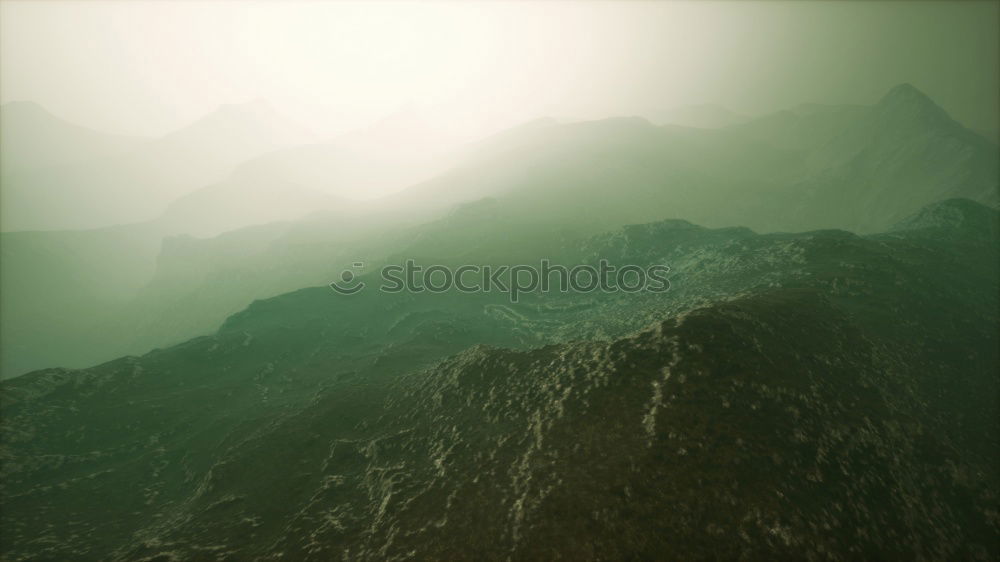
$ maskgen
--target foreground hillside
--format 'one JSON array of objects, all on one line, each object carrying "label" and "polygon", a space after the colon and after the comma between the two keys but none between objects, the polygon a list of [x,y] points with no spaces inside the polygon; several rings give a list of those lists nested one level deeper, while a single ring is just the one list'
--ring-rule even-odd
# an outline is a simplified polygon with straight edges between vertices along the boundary
[{"label": "foreground hillside", "polygon": [[1000,555],[998,379],[997,212],[968,200],[951,200],[924,209],[887,233],[863,237],[840,231],[759,235],[742,228],[710,230],[678,220],[628,227],[562,248],[562,262],[669,263],[672,287],[666,294],[537,294],[513,306],[501,295],[363,293],[345,298],[325,288],[307,289],[252,304],[211,336],[88,369],[40,371],[2,383],[3,559],[430,559],[831,558],[993,559]]}]

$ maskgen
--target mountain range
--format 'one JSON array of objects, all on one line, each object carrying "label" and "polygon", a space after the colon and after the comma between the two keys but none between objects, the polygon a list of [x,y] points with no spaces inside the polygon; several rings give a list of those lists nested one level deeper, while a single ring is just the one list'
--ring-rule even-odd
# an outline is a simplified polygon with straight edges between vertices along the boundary
[{"label": "mountain range", "polygon": [[679,219],[639,224],[555,243],[548,253],[557,263],[667,263],[673,268],[668,293],[567,293],[531,295],[514,305],[498,294],[419,293],[338,295],[326,287],[307,288],[252,303],[208,336],[82,370],[46,369],[3,382],[3,558],[192,559],[458,559],[764,557],[990,559],[1000,543],[995,511],[1000,463],[998,305],[1000,219],[996,210],[963,198],[929,205],[883,233],[860,236],[839,230],[760,234],[745,228],[708,229]]},{"label": "mountain range", "polygon": [[[155,139],[119,140],[58,120],[32,103],[10,103],[4,105],[0,135],[6,138],[4,154],[14,165],[6,166],[2,180],[4,200],[2,222],[4,232],[32,230],[75,230],[131,223],[139,219],[153,219],[173,200],[200,187],[224,179],[234,167],[250,158],[284,146],[307,142],[312,134],[289,123],[264,102],[252,102],[247,104],[224,106],[186,127]],[[50,146],[63,149],[50,152]],[[31,155],[48,154],[46,158]]]},{"label": "mountain range", "polygon": [[[802,105],[772,114],[747,118],[710,105],[677,110],[669,117],[626,116],[590,121],[539,119],[460,145],[440,135],[407,108],[370,127],[321,141],[260,102],[223,109],[158,140],[118,137],[67,124],[29,103],[3,105],[0,360],[0,560],[177,560],[880,559],[991,560],[1000,556],[1000,211],[997,144],[962,126],[914,86],[902,83],[871,105]],[[669,291],[526,291],[515,301],[504,291],[379,292],[381,269],[408,261],[452,267],[530,264],[668,266]],[[330,289],[337,278],[367,284],[351,296]]]},{"label": "mountain range", "polygon": [[676,107],[660,115],[651,117],[652,122],[662,125],[673,125],[709,129],[714,129],[727,127],[748,121],[752,118],[734,112],[723,106],[714,104],[697,104]]},{"label": "mountain range", "polygon": [[[654,125],[640,117],[566,123],[543,118],[494,135],[447,154],[405,151],[389,162],[369,154],[399,131],[425,137],[418,119],[405,111],[374,127],[332,141],[279,149],[235,165],[226,178],[173,201],[158,218],[142,223],[86,231],[5,233],[0,236],[3,259],[4,352],[0,369],[5,377],[50,365],[81,367],[124,354],[139,353],[214,330],[227,317],[257,299],[329,281],[358,259],[376,264],[406,253],[441,259],[536,259],[553,240],[577,239],[626,225],[677,217],[714,227],[746,226],[760,232],[839,228],[862,233],[878,232],[933,201],[959,196],[996,206],[999,164],[996,145],[958,124],[915,87],[904,83],[870,106],[805,106],[714,129]],[[245,110],[231,107],[165,144],[197,145],[193,139],[210,137],[220,121],[247,115]],[[365,203],[348,198],[364,177],[380,190],[403,191]],[[268,114],[266,107],[254,106],[251,115]],[[473,214],[476,209],[491,209],[484,217]],[[198,263],[182,277],[173,274]]]}]

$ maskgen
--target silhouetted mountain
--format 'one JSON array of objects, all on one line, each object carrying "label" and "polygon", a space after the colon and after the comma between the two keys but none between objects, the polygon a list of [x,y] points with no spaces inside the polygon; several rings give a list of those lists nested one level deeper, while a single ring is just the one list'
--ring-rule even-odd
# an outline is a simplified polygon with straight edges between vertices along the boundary
[{"label": "silhouetted mountain", "polygon": [[[79,371],[44,370],[2,383],[4,558],[184,559],[211,556],[313,560],[427,558],[455,559],[744,557],[993,558],[1000,535],[993,513],[1000,471],[998,295],[997,211],[969,201],[949,201],[927,208],[892,233],[862,238],[840,230],[761,235],[742,228],[710,230],[680,220],[632,226],[565,246],[563,256],[671,265],[671,290],[666,293],[549,293],[512,304],[499,294],[361,293],[347,298],[320,286],[259,301],[229,319],[215,335]],[[464,212],[494,215],[489,202]],[[927,227],[950,235],[927,237]]]},{"label": "silhouetted mountain", "polygon": [[828,127],[814,127],[827,133],[811,143],[795,136],[793,142],[816,147],[806,155],[803,171],[782,192],[786,197],[784,211],[794,214],[796,221],[788,223],[793,229],[815,227],[844,227],[869,232],[885,229],[929,203],[953,197],[969,198],[993,206],[998,205],[998,151],[995,145],[951,119],[945,111],[911,85],[905,84],[894,88],[874,106],[860,109],[853,107],[810,114],[807,119],[827,119]]},{"label": "silhouetted mountain", "polygon": [[944,111],[910,85],[895,87],[874,106],[806,106],[719,130],[655,127],[640,118],[620,118],[523,129],[480,144],[474,155],[452,170],[399,196],[411,206],[443,201],[456,202],[501,196],[523,206],[525,212],[554,217],[573,217],[604,228],[676,215],[713,226],[745,225],[761,231],[791,231],[836,227],[861,232],[880,232],[928,203],[959,196],[996,206],[1000,163],[996,146],[950,119]]},{"label": "silhouetted mountain", "polygon": [[884,125],[894,132],[918,134],[928,129],[949,128],[956,128],[957,122],[951,119],[946,112],[925,94],[909,83],[905,83],[895,86],[886,93],[876,106],[877,114]]},{"label": "silhouetted mountain", "polygon": [[73,124],[56,117],[36,103],[23,101],[5,103],[0,108],[0,161],[4,177],[26,170],[46,167],[61,166],[118,154],[130,149],[146,139],[102,133]]},{"label": "silhouetted mountain", "polygon": [[238,106],[225,106],[184,128],[157,139],[136,144],[124,152],[100,155],[70,164],[20,169],[4,177],[3,227],[5,231],[85,229],[138,222],[154,218],[172,201],[180,196],[226,178],[237,165],[250,158],[292,143],[302,143],[311,138],[308,133],[288,124],[266,105],[257,102]]},{"label": "silhouetted mountain", "polygon": [[307,142],[315,138],[313,133],[280,114],[264,100],[256,100],[247,103],[223,105],[192,123],[154,141],[152,147],[167,151],[188,150],[210,153],[230,154],[230,159],[246,158],[265,151]]}]

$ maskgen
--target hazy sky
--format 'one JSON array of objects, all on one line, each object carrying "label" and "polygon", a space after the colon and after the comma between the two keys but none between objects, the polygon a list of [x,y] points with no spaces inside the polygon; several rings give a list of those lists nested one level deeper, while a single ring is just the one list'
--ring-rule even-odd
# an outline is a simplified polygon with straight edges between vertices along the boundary
[{"label": "hazy sky", "polygon": [[219,105],[261,99],[320,133],[330,134],[369,123],[407,103],[464,127],[490,127],[544,115],[587,118],[626,114],[654,114],[685,103],[718,103],[742,113],[764,113],[808,101],[824,103],[873,103],[892,85],[907,81],[922,89],[964,123],[979,128],[996,128],[998,117],[998,2],[862,3],[723,2],[719,3],[647,2],[472,3],[216,2],[4,2],[0,6],[0,97],[2,101],[33,100],[72,121],[107,131],[153,135],[184,125]]}]

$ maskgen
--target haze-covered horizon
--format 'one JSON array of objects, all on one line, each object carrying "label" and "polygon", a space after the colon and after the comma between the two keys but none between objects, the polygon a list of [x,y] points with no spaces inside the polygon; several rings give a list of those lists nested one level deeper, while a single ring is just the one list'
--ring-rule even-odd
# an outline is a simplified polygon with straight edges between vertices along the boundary
[{"label": "haze-covered horizon", "polygon": [[[676,125],[695,128],[719,128],[783,112],[804,109],[814,106],[857,106],[874,105],[896,86],[911,86],[920,91],[924,91],[912,82],[904,81],[893,85],[870,100],[853,103],[820,103],[809,100],[759,113],[739,113],[724,105],[715,103],[696,103],[673,106],[654,112],[644,113],[626,113],[589,117],[541,114],[510,122],[496,128],[483,129],[475,134],[443,137],[441,146],[450,148],[479,141],[486,137],[536,121],[551,120],[564,123],[595,121],[606,119],[636,117],[644,119],[655,125]],[[30,99],[10,100],[0,103],[0,107],[9,108],[21,107],[40,110],[49,116],[65,123],[102,134],[146,141],[166,136],[197,124],[220,113],[232,110],[246,112],[263,111],[285,120],[288,125],[300,128],[302,133],[296,142],[304,144],[321,143],[335,140],[343,136],[374,128],[401,118],[419,119],[421,125],[426,127],[422,134],[437,132],[433,124],[425,120],[420,108],[412,104],[405,104],[354,129],[323,134],[318,133],[280,111],[266,99],[258,98],[244,102],[220,103],[192,120],[162,132],[147,134],[135,134],[123,133],[88,125],[57,114],[41,103]],[[949,115],[964,126],[995,141],[990,135],[996,133],[995,129],[975,127],[956,118],[948,111]]]},{"label": "haze-covered horizon", "polygon": [[957,120],[975,130],[996,131],[998,119],[997,3],[546,3],[476,3],[472,5],[441,3],[250,3],[233,10],[228,3],[4,2],[0,7],[0,103],[31,100],[62,119],[107,133],[154,137],[179,129],[222,106],[261,100],[324,139],[363,128],[405,109],[420,114],[445,136],[469,139],[543,116],[579,120],[638,114],[656,120],[679,106],[719,105],[740,115],[762,115],[806,102],[822,104],[872,104],[895,84],[909,83],[928,94]]},{"label": "haze-covered horizon", "polygon": [[[449,177],[505,144],[504,138],[535,144],[533,131],[607,122],[629,123],[634,135],[643,127],[664,127],[658,135],[688,137],[698,129],[720,138],[764,140],[788,127],[807,128],[796,134],[828,136],[821,121],[832,119],[842,127],[866,113],[862,121],[883,119],[886,112],[894,114],[892,128],[931,125],[935,136],[967,130],[936,102],[910,83],[901,83],[864,105],[823,105],[804,101],[762,116],[741,115],[714,104],[685,105],[655,116],[612,116],[591,120],[536,118],[474,137],[450,137],[413,107],[404,108],[359,129],[324,139],[276,110],[265,100],[223,105],[179,129],[153,138],[113,135],[61,119],[36,102],[16,101],[0,105],[3,170],[2,232],[83,230],[147,223],[163,234],[214,235],[247,226],[303,217],[336,208],[342,211],[353,207],[348,201],[376,200],[373,204],[384,209],[434,207],[444,202],[419,184],[448,182]],[[972,131],[974,137],[996,146],[995,131]],[[476,196],[474,188],[450,202],[468,201]],[[972,192],[974,198],[992,202],[993,194]],[[935,191],[946,192],[952,180],[933,187]],[[986,144],[975,151],[991,150]],[[835,142],[855,142],[847,138]]]},{"label": "haze-covered horizon", "polygon": [[[431,3],[265,3],[65,2],[25,3],[0,3],[0,101],[3,112],[2,231],[88,229],[173,218],[170,231],[214,235],[230,228],[291,218],[339,205],[339,199],[377,199],[433,179],[463,162],[493,135],[547,118],[566,123],[639,116],[652,122],[714,129],[729,127],[785,111],[811,111],[813,106],[873,107],[896,86],[908,83],[960,123],[996,143],[998,70],[997,4],[819,3]],[[225,221],[219,211],[232,199],[244,204],[241,220]]]}]

